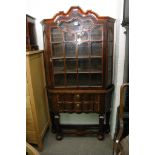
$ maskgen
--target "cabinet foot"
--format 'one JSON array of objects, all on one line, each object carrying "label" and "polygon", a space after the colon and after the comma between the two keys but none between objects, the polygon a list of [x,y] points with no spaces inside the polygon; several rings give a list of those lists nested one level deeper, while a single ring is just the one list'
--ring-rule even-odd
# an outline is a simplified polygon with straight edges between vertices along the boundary
[{"label": "cabinet foot", "polygon": [[52,128],[51,127],[51,132],[55,134],[56,133],[56,129]]},{"label": "cabinet foot", "polygon": [[43,150],[43,144],[42,139],[38,144],[38,150],[41,151]]},{"label": "cabinet foot", "polygon": [[110,125],[108,124],[106,125],[105,126],[105,132],[107,135],[110,131]]},{"label": "cabinet foot", "polygon": [[56,134],[56,139],[58,140],[62,140],[63,138],[62,134]]},{"label": "cabinet foot", "polygon": [[104,135],[100,134],[98,135],[97,136],[98,140],[103,140],[104,139]]}]

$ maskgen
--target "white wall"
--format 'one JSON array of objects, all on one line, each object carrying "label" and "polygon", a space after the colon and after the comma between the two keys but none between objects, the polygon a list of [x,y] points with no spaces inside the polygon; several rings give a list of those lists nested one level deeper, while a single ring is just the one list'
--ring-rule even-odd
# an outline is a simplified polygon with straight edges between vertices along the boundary
[{"label": "white wall", "polygon": [[[89,1],[79,0],[57,0],[59,1],[51,0],[27,0],[26,9],[26,13],[36,18],[36,24],[37,36],[38,44],[40,49],[43,49],[42,31],[42,27],[40,23],[40,21],[46,18],[52,18],[57,12],[62,11],[67,12],[70,7],[73,6],[79,6],[85,11],[90,9],[95,12],[101,16],[110,16],[116,19],[115,30],[115,41],[114,62],[114,80],[115,88],[112,105],[111,126],[111,135],[113,136],[115,128],[116,111],[117,107],[119,104],[119,99],[120,85],[122,84],[123,78],[124,61],[124,57],[125,47],[124,49],[125,41],[124,28],[122,28],[121,23],[123,15],[123,0],[93,0]],[[90,118],[86,113],[86,116],[82,115],[83,120],[87,119],[88,122],[93,122],[91,121],[98,123],[96,118],[98,117],[95,115],[90,115]],[[62,122],[68,122],[72,123],[76,121],[77,121],[76,116],[74,119],[75,114],[71,116],[65,116]]]}]

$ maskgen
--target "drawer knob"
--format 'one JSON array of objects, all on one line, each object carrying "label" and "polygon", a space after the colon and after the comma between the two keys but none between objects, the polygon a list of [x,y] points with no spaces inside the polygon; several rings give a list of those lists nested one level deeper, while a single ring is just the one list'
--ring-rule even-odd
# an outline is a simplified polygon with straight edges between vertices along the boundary
[{"label": "drawer knob", "polygon": [[81,106],[79,105],[81,104],[76,104],[77,107]]},{"label": "drawer knob", "polygon": [[78,98],[81,96],[78,94],[75,96]]}]

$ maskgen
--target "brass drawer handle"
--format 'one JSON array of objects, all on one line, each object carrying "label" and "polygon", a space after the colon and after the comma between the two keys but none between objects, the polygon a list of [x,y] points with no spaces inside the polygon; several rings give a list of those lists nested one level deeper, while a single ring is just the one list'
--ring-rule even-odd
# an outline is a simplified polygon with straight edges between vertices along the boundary
[{"label": "brass drawer handle", "polygon": [[81,104],[76,104],[77,107],[81,106],[79,105]]},{"label": "brass drawer handle", "polygon": [[76,98],[79,98],[81,96],[78,94],[77,93]]}]

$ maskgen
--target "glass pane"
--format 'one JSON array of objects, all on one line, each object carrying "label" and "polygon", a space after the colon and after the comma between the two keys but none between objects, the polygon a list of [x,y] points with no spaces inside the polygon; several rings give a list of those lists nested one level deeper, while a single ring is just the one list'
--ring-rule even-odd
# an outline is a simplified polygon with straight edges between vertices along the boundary
[{"label": "glass pane", "polygon": [[54,76],[55,86],[64,86],[64,74],[57,74],[55,75]]},{"label": "glass pane", "polygon": [[91,85],[94,86],[101,86],[102,84],[102,74],[91,74]]},{"label": "glass pane", "polygon": [[66,57],[75,57],[76,48],[75,43],[65,43],[65,47]]},{"label": "glass pane", "polygon": [[109,28],[108,33],[108,41],[113,41],[113,29],[111,28]]},{"label": "glass pane", "polygon": [[66,72],[76,72],[76,59],[66,59]]},{"label": "glass pane", "polygon": [[112,58],[114,57],[111,56],[109,57],[108,58],[108,71],[111,71],[112,69]]},{"label": "glass pane", "polygon": [[64,33],[65,41],[75,41],[75,34],[67,32]]},{"label": "glass pane", "polygon": [[63,29],[65,31],[79,31],[80,29],[80,25],[81,25],[80,21],[79,21],[76,19],[68,22],[61,23],[59,26],[62,28],[60,29]]},{"label": "glass pane", "polygon": [[53,63],[54,73],[59,73],[64,72],[64,60],[63,59],[61,60],[53,60]]},{"label": "glass pane", "polygon": [[52,46],[52,53],[53,57],[63,57],[63,48],[62,44],[57,43],[55,44],[50,45]]},{"label": "glass pane", "polygon": [[108,71],[108,84],[111,84],[112,76],[112,71]]},{"label": "glass pane", "polygon": [[89,86],[89,74],[78,74],[78,78],[79,86]]},{"label": "glass pane", "polygon": [[91,32],[91,40],[102,40],[102,26],[98,26],[100,25],[97,26],[94,28],[93,29]]},{"label": "glass pane", "polygon": [[89,72],[90,65],[89,60],[90,59],[78,59],[78,72]]},{"label": "glass pane", "polygon": [[67,86],[73,86],[77,85],[77,79],[76,75],[78,74],[67,74]]},{"label": "glass pane", "polygon": [[100,42],[92,42],[91,45],[91,55],[94,56],[102,56],[102,43]]},{"label": "glass pane", "polygon": [[113,43],[109,42],[111,43],[108,43],[108,56],[112,56],[113,54]]},{"label": "glass pane", "polygon": [[93,72],[98,71],[102,71],[102,59],[100,58],[92,58],[91,61],[91,71]]},{"label": "glass pane", "polygon": [[61,42],[63,40],[61,30],[54,28],[52,28],[51,33],[51,41],[54,42]]},{"label": "glass pane", "polygon": [[83,44],[79,44],[78,47],[78,57],[87,56],[89,57],[89,52],[88,43],[81,43]]},{"label": "glass pane", "polygon": [[89,29],[94,25],[92,21],[90,20],[84,20],[83,23],[83,28],[85,29]]},{"label": "glass pane", "polygon": [[63,31],[67,26],[68,25],[64,22],[63,22],[59,24],[59,26]]},{"label": "glass pane", "polygon": [[82,31],[82,32],[77,33],[77,41],[79,42],[83,41],[88,40],[88,33],[86,31]]}]

